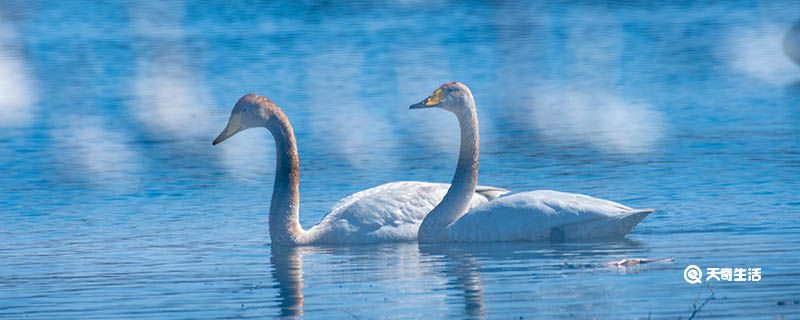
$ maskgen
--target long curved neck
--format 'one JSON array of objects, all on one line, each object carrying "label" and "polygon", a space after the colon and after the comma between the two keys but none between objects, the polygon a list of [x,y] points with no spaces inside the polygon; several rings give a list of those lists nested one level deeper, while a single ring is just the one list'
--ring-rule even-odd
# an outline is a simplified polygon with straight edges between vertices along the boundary
[{"label": "long curved neck", "polygon": [[479,132],[477,115],[473,99],[469,98],[464,102],[468,106],[456,114],[460,127],[460,151],[456,170],[450,188],[440,203],[426,216],[421,225],[417,236],[421,242],[434,242],[441,238],[446,227],[460,218],[468,209],[477,185],[479,154]]},{"label": "long curved neck", "polygon": [[287,245],[292,245],[300,242],[304,232],[299,222],[299,163],[297,147],[292,127],[287,117],[282,112],[277,111],[265,126],[273,135],[276,147],[276,166],[275,177],[269,215],[269,230],[272,243]]}]

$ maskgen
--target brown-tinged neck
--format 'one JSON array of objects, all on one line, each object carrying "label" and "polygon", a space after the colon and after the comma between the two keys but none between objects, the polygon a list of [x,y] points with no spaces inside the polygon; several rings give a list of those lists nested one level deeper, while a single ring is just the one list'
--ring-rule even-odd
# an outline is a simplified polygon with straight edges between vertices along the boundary
[{"label": "brown-tinged neck", "polygon": [[270,206],[269,221],[270,236],[273,244],[292,245],[300,243],[304,232],[299,222],[299,160],[296,142],[292,127],[286,115],[276,107],[274,113],[265,126],[273,135],[276,147],[276,165],[275,178]]}]

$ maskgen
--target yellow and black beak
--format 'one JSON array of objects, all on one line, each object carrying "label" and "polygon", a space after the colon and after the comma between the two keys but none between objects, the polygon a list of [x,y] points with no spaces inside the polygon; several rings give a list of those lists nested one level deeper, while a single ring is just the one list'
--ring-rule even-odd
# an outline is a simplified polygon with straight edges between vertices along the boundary
[{"label": "yellow and black beak", "polygon": [[443,94],[441,87],[432,94],[421,102],[411,105],[408,109],[417,109],[437,107],[441,103]]}]

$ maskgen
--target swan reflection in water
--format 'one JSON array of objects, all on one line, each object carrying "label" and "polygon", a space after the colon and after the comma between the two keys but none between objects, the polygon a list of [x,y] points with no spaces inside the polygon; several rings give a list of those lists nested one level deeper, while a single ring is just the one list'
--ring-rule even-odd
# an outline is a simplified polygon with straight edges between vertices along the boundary
[{"label": "swan reflection in water", "polygon": [[[402,296],[393,296],[391,301],[383,300],[395,306],[418,305],[420,295],[406,294],[415,291],[422,293],[437,289],[447,293],[445,305],[463,305],[457,313],[447,316],[461,318],[482,319],[493,313],[484,304],[487,290],[495,292],[502,291],[503,282],[515,277],[523,277],[522,281],[533,284],[557,281],[571,274],[609,268],[606,263],[628,257],[638,257],[647,254],[638,242],[626,238],[620,241],[596,243],[490,243],[468,244],[428,244],[406,243],[339,247],[319,246],[286,247],[273,245],[271,254],[272,276],[278,290],[277,300],[280,305],[280,318],[298,318],[304,315],[305,307],[304,289],[327,286],[333,283],[349,286],[367,283],[371,286],[392,286],[384,292],[405,292]],[[319,273],[310,273],[312,281],[304,280],[303,263],[304,257],[310,260],[314,270],[327,270]],[[360,317],[358,310],[341,309],[342,315]],[[338,309],[337,305],[325,306],[314,305],[313,310],[331,310],[326,307]],[[422,283],[409,281],[420,277],[445,281],[423,281]],[[483,277],[492,278],[490,288],[485,286]],[[517,295],[514,299],[531,299],[530,295]],[[372,306],[377,310],[384,306]]]},{"label": "swan reflection in water", "polygon": [[280,316],[283,318],[299,318],[303,313],[304,296],[303,295],[302,255],[301,251],[308,251],[311,247],[291,247],[273,246],[272,248],[270,261],[272,265],[272,276],[276,284],[279,291],[280,305]]}]

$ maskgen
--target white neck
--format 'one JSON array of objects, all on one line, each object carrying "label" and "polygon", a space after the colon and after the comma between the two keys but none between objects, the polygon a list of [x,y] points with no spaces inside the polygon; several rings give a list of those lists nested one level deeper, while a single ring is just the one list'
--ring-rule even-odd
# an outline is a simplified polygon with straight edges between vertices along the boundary
[{"label": "white neck", "polygon": [[456,170],[451,185],[442,201],[425,217],[419,229],[418,236],[420,242],[435,242],[443,237],[443,232],[446,227],[459,219],[468,209],[477,185],[479,152],[479,134],[477,114],[475,108],[474,100],[469,96],[464,102],[466,107],[455,113],[458,119],[460,128],[460,151]]},{"label": "white neck", "polygon": [[275,177],[269,215],[269,228],[272,244],[291,245],[302,243],[305,232],[299,222],[299,163],[297,147],[292,127],[285,114],[278,110],[264,126],[272,133],[276,146],[276,166]]}]

